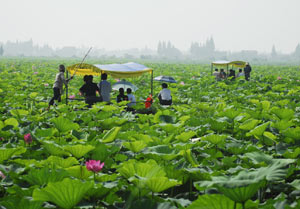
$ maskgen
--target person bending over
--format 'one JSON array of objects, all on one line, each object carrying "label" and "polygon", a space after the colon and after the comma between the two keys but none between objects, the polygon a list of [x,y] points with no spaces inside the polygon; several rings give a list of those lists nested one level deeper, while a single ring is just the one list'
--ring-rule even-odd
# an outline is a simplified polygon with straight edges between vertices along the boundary
[{"label": "person bending over", "polygon": [[162,84],[162,89],[159,94],[158,97],[159,100],[161,105],[170,105],[172,104],[172,100],[171,91],[168,89],[168,85],[165,83]]}]

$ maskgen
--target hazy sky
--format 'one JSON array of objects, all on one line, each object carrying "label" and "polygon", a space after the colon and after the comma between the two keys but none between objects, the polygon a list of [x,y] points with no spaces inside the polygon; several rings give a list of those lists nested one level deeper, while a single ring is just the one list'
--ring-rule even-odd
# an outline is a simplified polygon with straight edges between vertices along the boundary
[{"label": "hazy sky", "polygon": [[203,42],[212,35],[217,49],[222,50],[236,51],[246,49],[251,50],[255,49],[261,52],[270,52],[274,43],[277,50],[286,53],[292,52],[300,41],[300,0],[15,0],[0,0],[0,42],[33,39],[34,43],[42,44],[49,43],[51,47],[72,46],[90,46],[111,49],[142,48],[146,46],[155,50],[159,40],[169,40],[178,48],[182,50],[188,50],[192,41]]}]

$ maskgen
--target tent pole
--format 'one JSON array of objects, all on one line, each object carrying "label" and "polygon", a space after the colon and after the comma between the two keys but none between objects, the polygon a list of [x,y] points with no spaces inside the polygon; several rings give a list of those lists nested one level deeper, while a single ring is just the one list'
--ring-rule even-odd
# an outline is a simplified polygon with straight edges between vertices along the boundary
[{"label": "tent pole", "polygon": [[[68,105],[68,83],[66,86],[66,105]],[[66,73],[66,77],[68,80],[68,69]]]},{"label": "tent pole", "polygon": [[213,74],[213,64],[211,62],[211,77]]},{"label": "tent pole", "polygon": [[151,72],[151,94],[153,97],[153,69]]},{"label": "tent pole", "polygon": [[228,76],[228,71],[229,65],[227,63],[227,73],[226,80]]}]

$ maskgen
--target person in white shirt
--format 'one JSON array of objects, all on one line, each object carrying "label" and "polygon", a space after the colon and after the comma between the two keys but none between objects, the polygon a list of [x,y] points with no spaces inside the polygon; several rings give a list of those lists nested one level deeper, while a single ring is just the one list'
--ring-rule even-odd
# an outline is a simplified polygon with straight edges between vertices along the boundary
[{"label": "person in white shirt", "polygon": [[237,77],[245,76],[244,75],[243,70],[241,69],[239,69],[239,74],[238,72]]},{"label": "person in white shirt", "polygon": [[158,95],[158,99],[159,99],[161,105],[171,105],[172,103],[172,99],[171,92],[168,88],[168,85],[165,83],[162,84],[162,89]]},{"label": "person in white shirt", "polygon": [[110,82],[107,81],[107,75],[108,74],[105,73],[101,74],[101,82],[99,82],[98,86],[100,90],[100,95],[101,95],[104,102],[109,102],[110,100],[110,94],[112,89],[111,86]]},{"label": "person in white shirt", "polygon": [[132,107],[132,106],[136,105],[136,101],[135,97],[132,93],[132,89],[131,88],[127,88],[126,92],[127,92],[128,101],[129,101],[131,102],[127,104],[128,107]]},{"label": "person in white shirt", "polygon": [[215,69],[214,73],[213,71],[213,76],[215,76],[215,78],[217,81],[220,80],[220,74],[218,70],[219,69]]},{"label": "person in white shirt", "polygon": [[64,83],[66,87],[68,83],[73,77],[72,75],[71,78],[66,80],[64,76],[65,68],[65,66],[63,65],[59,65],[59,73],[56,74],[55,83],[54,81],[53,89],[54,95],[49,102],[48,111],[50,108],[50,106],[54,104],[54,100],[58,100],[59,103],[61,100],[61,96],[63,88],[63,85]]}]

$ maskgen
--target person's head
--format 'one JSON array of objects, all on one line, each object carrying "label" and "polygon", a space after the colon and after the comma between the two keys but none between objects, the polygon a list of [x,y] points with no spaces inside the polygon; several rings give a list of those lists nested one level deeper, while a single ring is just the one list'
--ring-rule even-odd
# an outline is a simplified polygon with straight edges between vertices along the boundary
[{"label": "person's head", "polygon": [[61,64],[60,66],[59,64],[59,71],[61,72],[65,72],[65,66]]},{"label": "person's head", "polygon": [[94,76],[90,75],[88,77],[88,82],[92,82],[93,81],[93,77]]},{"label": "person's head", "polygon": [[218,69],[215,69],[215,72],[218,72]]},{"label": "person's head", "polygon": [[168,88],[168,85],[166,83],[162,83],[162,88]]},{"label": "person's head", "polygon": [[132,89],[131,88],[127,88],[126,92],[128,93],[126,94],[131,94],[132,93]]},{"label": "person's head", "polygon": [[101,74],[101,80],[107,80],[107,75],[108,74],[105,73]]},{"label": "person's head", "polygon": [[242,69],[239,69],[240,74],[242,71]]},{"label": "person's head", "polygon": [[88,75],[86,75],[83,77],[83,81],[86,83],[88,80]]},{"label": "person's head", "polygon": [[119,88],[119,92],[122,96],[124,93],[124,88]]},{"label": "person's head", "polygon": [[224,69],[220,69],[221,72],[224,72]]}]

